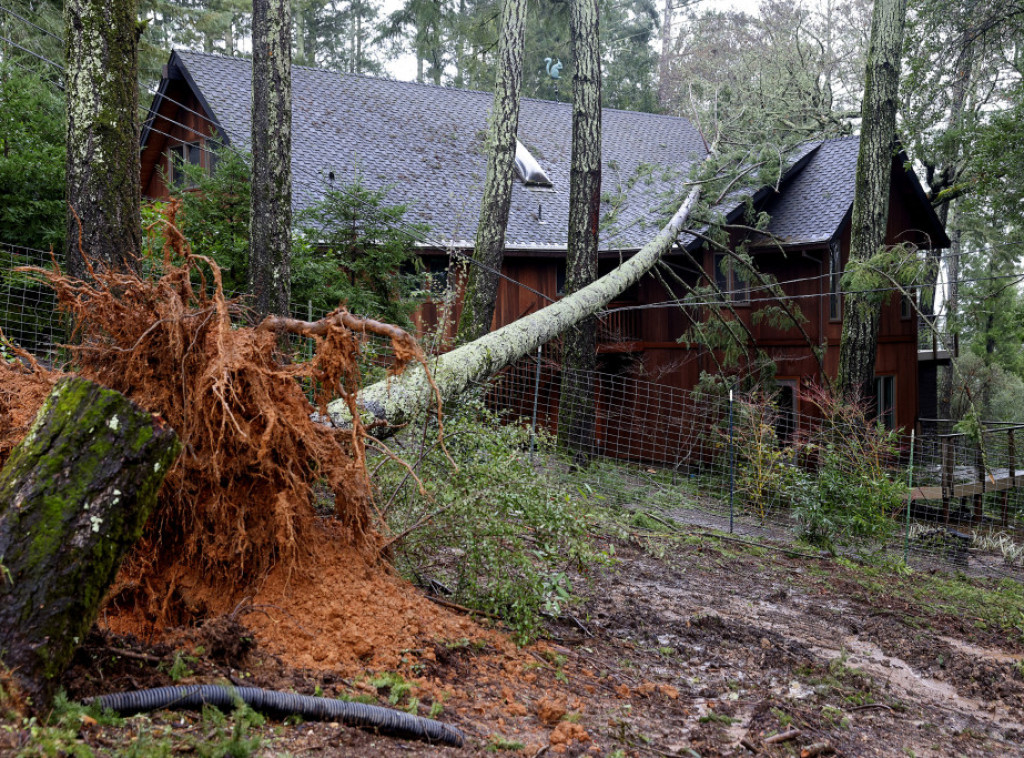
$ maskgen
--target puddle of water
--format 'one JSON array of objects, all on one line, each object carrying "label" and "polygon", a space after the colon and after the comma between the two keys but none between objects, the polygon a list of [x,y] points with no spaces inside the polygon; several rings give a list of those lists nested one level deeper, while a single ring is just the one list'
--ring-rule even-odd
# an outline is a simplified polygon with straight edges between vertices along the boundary
[{"label": "puddle of water", "polygon": [[1000,650],[979,647],[963,641],[948,637],[940,636],[941,639],[955,649],[975,658],[979,658],[994,663],[1015,665],[1024,660],[1024,655],[1013,655]]},{"label": "puddle of water", "polygon": [[[1013,719],[1003,707],[960,695],[951,684],[917,674],[908,663],[897,657],[889,656],[873,643],[855,636],[848,636],[843,639],[844,649],[848,651],[847,663],[852,667],[861,669],[896,690],[900,695],[909,700],[926,700],[947,709],[951,708],[962,713],[994,724],[1002,728],[1024,729],[1024,724]],[[826,650],[820,649],[820,653],[827,654]]]}]

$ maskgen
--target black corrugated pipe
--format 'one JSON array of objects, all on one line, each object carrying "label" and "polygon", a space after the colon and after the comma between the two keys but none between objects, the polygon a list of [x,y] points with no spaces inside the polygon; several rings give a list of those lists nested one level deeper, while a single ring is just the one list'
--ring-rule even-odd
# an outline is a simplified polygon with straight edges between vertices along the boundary
[{"label": "black corrugated pipe", "polygon": [[241,701],[257,712],[275,717],[299,716],[306,720],[335,721],[351,726],[374,730],[382,734],[461,747],[465,736],[459,729],[433,720],[378,706],[247,687],[232,688],[220,685],[201,684],[197,685],[164,687],[115,693],[88,699],[84,702],[125,715],[164,709],[200,709],[206,704],[231,712]]}]

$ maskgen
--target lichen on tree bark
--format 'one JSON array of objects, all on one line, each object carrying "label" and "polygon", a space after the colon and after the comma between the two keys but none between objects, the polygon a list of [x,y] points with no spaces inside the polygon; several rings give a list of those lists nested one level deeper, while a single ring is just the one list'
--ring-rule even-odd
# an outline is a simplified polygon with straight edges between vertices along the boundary
[{"label": "lichen on tree bark", "polygon": [[[902,47],[908,0],[875,0],[862,111],[862,124],[851,225],[850,261],[854,263],[870,260],[884,245],[887,226]],[[850,400],[872,396],[880,312],[882,301],[878,293],[847,293],[839,360],[838,386],[844,398]]]},{"label": "lichen on tree bark", "polygon": [[138,539],[164,477],[176,459],[180,447],[174,430],[118,393],[80,378],[69,377],[56,384],[32,427],[0,472],[0,554],[5,568],[0,580],[0,656],[38,710],[45,710],[74,651],[89,630],[126,551]]},{"label": "lichen on tree bark", "polygon": [[[601,77],[598,8],[596,0],[572,0],[570,7],[570,34],[574,60],[573,85],[572,151],[570,173],[570,198],[565,293],[569,295],[591,284],[597,276],[601,183]],[[590,316],[567,330],[563,336],[561,398],[558,434],[560,444],[575,452],[579,460],[585,461],[592,452],[594,432],[594,406],[593,373],[596,367],[597,319]]]},{"label": "lichen on tree bark", "polygon": [[469,342],[486,333],[490,328],[494,313],[500,269],[502,265],[506,230],[511,200],[519,111],[527,0],[504,0],[495,89],[489,120],[487,148],[488,163],[472,262],[467,263],[465,294],[458,335],[459,342]]},{"label": "lichen on tree bark", "polygon": [[289,0],[254,0],[252,23],[253,28],[252,105],[251,134],[252,158],[249,282],[255,311],[261,316],[269,314],[288,315],[290,302],[291,201],[291,99],[291,6]]},{"label": "lichen on tree bark", "polygon": [[66,97],[67,111],[66,138],[66,258],[71,273],[83,279],[89,272],[82,254],[87,255],[93,264],[124,270],[136,267],[141,245],[139,131],[138,114],[138,41],[141,31],[136,19],[135,0],[67,0],[64,6],[67,71]]}]

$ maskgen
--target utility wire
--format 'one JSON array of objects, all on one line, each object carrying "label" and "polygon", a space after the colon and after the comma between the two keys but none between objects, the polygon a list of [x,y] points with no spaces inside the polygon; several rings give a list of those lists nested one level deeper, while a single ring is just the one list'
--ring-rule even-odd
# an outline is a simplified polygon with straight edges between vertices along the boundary
[{"label": "utility wire", "polygon": [[14,11],[0,5],[0,11],[4,12],[20,20],[63,44],[63,39],[56,34],[42,27]]},{"label": "utility wire", "polygon": [[40,54],[28,49],[8,38],[0,35],[0,39],[28,54],[55,67],[59,70],[66,73],[66,69],[61,65]]}]

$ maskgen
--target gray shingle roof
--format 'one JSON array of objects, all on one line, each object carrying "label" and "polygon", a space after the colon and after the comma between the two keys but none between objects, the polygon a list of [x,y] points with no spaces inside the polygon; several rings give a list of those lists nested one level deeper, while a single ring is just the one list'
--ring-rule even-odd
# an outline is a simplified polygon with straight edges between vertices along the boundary
[{"label": "gray shingle roof", "polygon": [[[424,242],[434,246],[472,247],[486,167],[485,135],[492,94],[295,66],[293,70],[293,204],[298,211],[320,199],[331,171],[338,187],[352,183],[357,174],[369,189],[387,188],[387,202],[407,204],[406,221],[426,223],[431,229]],[[603,109],[603,190],[601,247],[602,251],[639,249],[668,218],[687,189],[683,183],[693,166],[707,155],[706,145],[696,128],[686,118]],[[753,194],[771,216],[769,231],[785,245],[824,244],[839,231],[852,205],[859,138],[851,137],[807,144],[788,158],[790,168],[779,193],[769,188],[739,190],[718,211],[739,210],[740,195]],[[521,103],[519,137],[552,181],[553,188],[514,186],[505,243],[509,250],[558,251],[566,248],[571,144],[571,105],[526,98]],[[246,59],[176,50],[171,59],[190,79],[233,146],[247,150],[250,139],[251,63]],[[925,224],[935,226],[939,238],[946,239],[929,209]]]},{"label": "gray shingle roof", "polygon": [[[406,220],[430,225],[429,241],[472,245],[486,168],[484,140],[492,94],[297,67],[293,67],[293,203],[300,210],[320,198],[328,172],[333,171],[339,185],[350,183],[358,172],[368,188],[390,187],[389,201],[409,204]],[[607,109],[603,113],[605,214],[618,202],[614,225],[602,235],[602,249],[636,249],[646,242],[664,219],[660,209],[669,194],[682,194],[681,179],[707,152],[701,135],[687,119]],[[507,232],[509,249],[565,249],[568,212],[571,105],[525,98],[521,104],[519,137],[553,182],[553,188],[527,188],[515,182]],[[199,89],[232,145],[245,150],[249,144],[251,68],[249,60],[179,50],[175,56]]]},{"label": "gray shingle roof", "polygon": [[839,227],[852,206],[855,187],[855,176],[859,145],[859,137],[846,137],[822,142],[805,167],[788,182],[784,190],[764,208],[771,218],[768,231],[784,244],[822,244],[828,242]]}]

